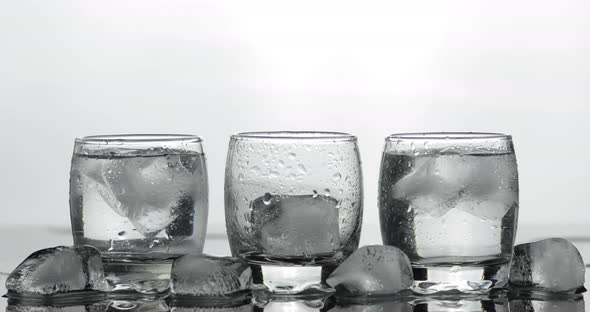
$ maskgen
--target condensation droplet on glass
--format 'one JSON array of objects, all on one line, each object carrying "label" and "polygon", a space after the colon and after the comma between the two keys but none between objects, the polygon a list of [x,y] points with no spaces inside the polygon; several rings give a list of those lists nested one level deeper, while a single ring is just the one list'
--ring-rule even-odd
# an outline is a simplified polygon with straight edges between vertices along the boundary
[{"label": "condensation droplet on glass", "polygon": [[269,193],[265,193],[263,197],[263,202],[265,205],[269,205],[270,204],[272,199],[272,195]]},{"label": "condensation droplet on glass", "polygon": [[315,190],[313,190],[313,195],[312,196],[313,198],[317,198],[318,196],[318,192]]},{"label": "condensation droplet on glass", "polygon": [[335,208],[337,209],[341,208],[342,201],[340,200],[338,200],[336,205]]},{"label": "condensation droplet on glass", "polygon": [[336,156],[333,152],[329,152],[328,155],[330,157],[336,157]]},{"label": "condensation droplet on glass", "polygon": [[288,152],[288,157],[291,159],[295,159],[296,155],[295,153],[291,152],[289,154]]},{"label": "condensation droplet on glass", "polygon": [[241,172],[238,176],[238,180],[241,181],[245,180],[244,179],[244,177],[242,173]]},{"label": "condensation droplet on glass", "polygon": [[124,237],[126,234],[126,232],[124,231],[120,231],[118,234],[119,237]]},{"label": "condensation droplet on glass", "polygon": [[278,163],[280,167],[284,167],[285,163],[283,160],[279,160]]},{"label": "condensation droplet on glass", "polygon": [[300,164],[297,166],[300,172],[304,174],[307,173],[305,166],[301,164]]},{"label": "condensation droplet on glass", "polygon": [[327,187],[324,191],[326,196],[330,196],[330,189],[328,188]]},{"label": "condensation droplet on glass", "polygon": [[273,178],[275,178],[279,176],[280,175],[278,171],[274,170],[273,169],[270,173],[270,177]]},{"label": "condensation droplet on glass", "polygon": [[332,178],[333,178],[334,181],[337,181],[341,179],[341,174],[339,173],[335,173]]},{"label": "condensation droplet on glass", "polygon": [[253,166],[252,168],[251,166],[251,171],[256,174],[260,171],[260,168],[257,166]]},{"label": "condensation droplet on glass", "polygon": [[341,194],[343,194],[343,189],[339,189],[338,192]]}]

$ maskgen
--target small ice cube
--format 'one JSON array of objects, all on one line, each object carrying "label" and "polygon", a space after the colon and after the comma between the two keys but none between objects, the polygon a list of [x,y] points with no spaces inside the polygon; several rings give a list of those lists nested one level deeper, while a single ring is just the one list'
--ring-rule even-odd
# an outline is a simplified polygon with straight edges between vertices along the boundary
[{"label": "small ice cube", "polygon": [[393,246],[371,245],[362,247],[357,250],[336,268],[326,281],[331,287],[343,287],[349,292],[355,294],[392,294],[408,288],[413,285],[413,274],[409,258],[399,249]]},{"label": "small ice cube", "polygon": [[521,287],[529,288],[547,292],[572,293],[583,289],[583,285],[585,280],[585,267],[584,262],[579,252],[571,242],[561,238],[550,238],[543,240],[531,243],[522,244],[515,246],[510,272],[510,276],[509,281],[511,286],[516,288]]},{"label": "small ice cube", "polygon": [[170,288],[173,295],[178,296],[203,296],[207,297],[231,295],[249,289],[251,282],[251,270],[248,264],[244,261],[236,258],[228,257],[216,257],[205,255],[185,255],[175,260],[172,266]]},{"label": "small ice cube", "polygon": [[89,246],[78,246],[72,247],[59,246],[51,248],[43,249],[35,252],[25,259],[8,277],[6,281],[6,287],[9,292],[22,295],[49,295],[66,292],[88,290],[106,290],[107,286],[104,276],[104,272],[99,251]]},{"label": "small ice cube", "polygon": [[332,253],[340,248],[339,223],[338,201],[333,197],[321,195],[303,195],[283,196],[266,194],[252,202],[252,210],[253,224],[259,227],[260,241],[264,252],[277,256],[305,256]]}]

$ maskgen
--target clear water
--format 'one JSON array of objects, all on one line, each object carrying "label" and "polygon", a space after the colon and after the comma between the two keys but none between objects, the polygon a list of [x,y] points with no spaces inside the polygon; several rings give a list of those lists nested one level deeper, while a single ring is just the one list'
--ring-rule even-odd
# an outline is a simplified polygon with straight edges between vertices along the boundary
[{"label": "clear water", "polygon": [[189,253],[201,253],[203,246],[207,216],[207,180],[204,155],[195,153],[170,153],[165,151],[152,150],[148,152],[138,151],[121,155],[106,151],[100,155],[74,155],[72,161],[70,192],[70,203],[72,227],[75,244],[87,244],[96,247],[103,253],[112,257],[151,258],[165,257]]},{"label": "clear water", "polygon": [[407,254],[414,265],[481,265],[505,263],[510,260],[515,233],[518,210],[518,183],[515,154],[439,155],[425,155],[413,156],[384,153],[380,179],[379,205],[383,244],[397,246]]}]

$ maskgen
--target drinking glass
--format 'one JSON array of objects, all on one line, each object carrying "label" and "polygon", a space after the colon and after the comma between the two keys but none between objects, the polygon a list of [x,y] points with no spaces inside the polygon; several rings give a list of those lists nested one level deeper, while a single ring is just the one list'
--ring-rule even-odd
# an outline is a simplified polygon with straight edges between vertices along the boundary
[{"label": "drinking glass", "polygon": [[[98,249],[105,260],[105,270],[115,274],[113,284],[124,284],[120,277],[126,274],[135,275],[129,279],[165,280],[172,259],[184,254],[201,254],[204,243],[208,210],[208,190],[206,166],[200,137],[191,135],[160,135],[112,135],[90,136],[76,139],[72,160],[70,182],[70,209],[73,238],[76,245],[91,245]],[[134,280],[129,287],[135,289],[138,283]],[[140,277],[136,275],[151,275]]]},{"label": "drinking glass", "polygon": [[335,266],[349,255],[358,247],[362,214],[362,185],[360,161],[356,137],[345,133],[323,132],[248,132],[232,135],[230,142],[226,168],[225,191],[226,224],[232,255],[246,259],[252,265],[254,282],[258,290],[270,291],[276,294],[296,294],[332,291],[325,284],[325,277]]},{"label": "drinking glass", "polygon": [[506,284],[516,231],[518,211],[518,180],[517,165],[511,136],[493,133],[408,133],[390,135],[386,140],[382,161],[379,183],[379,204],[381,231],[384,244],[396,246],[406,253],[412,262],[415,281],[414,290],[426,294],[449,290],[471,293],[485,292],[494,287],[501,287]]}]

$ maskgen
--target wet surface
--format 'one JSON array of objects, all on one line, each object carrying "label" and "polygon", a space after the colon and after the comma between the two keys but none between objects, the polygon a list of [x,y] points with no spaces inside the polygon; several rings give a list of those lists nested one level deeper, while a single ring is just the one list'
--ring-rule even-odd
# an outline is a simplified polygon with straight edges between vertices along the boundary
[{"label": "wet surface", "polygon": [[[342,298],[332,298],[325,300],[316,300],[284,299],[267,302],[264,308],[248,303],[238,304],[230,308],[208,309],[196,307],[198,304],[179,305],[169,301],[161,300],[112,300],[96,302],[74,307],[68,307],[66,311],[228,311],[590,311],[590,294],[587,292],[576,297],[542,298],[535,300],[512,298],[508,296],[474,296],[420,297],[400,299],[350,301]],[[0,253],[0,294],[6,294],[5,283],[7,275],[23,260],[31,253],[39,249],[59,245],[72,245],[72,239],[68,228],[45,228],[44,227],[10,227],[0,229],[0,236],[6,238],[0,241],[0,249],[11,251]],[[517,242],[525,242],[555,236],[567,238],[574,243],[579,250],[586,263],[586,281],[590,280],[590,235],[584,226],[555,227],[546,226],[542,227],[519,227]],[[217,256],[229,255],[229,245],[221,227],[208,234],[204,252]],[[4,298],[0,298],[0,311],[30,311],[25,305],[16,306]],[[380,237],[369,229],[361,244],[380,243]],[[35,307],[34,311],[63,311],[58,309]],[[589,288],[588,282],[585,287]]]}]

